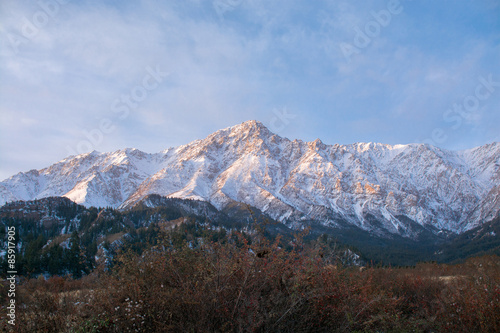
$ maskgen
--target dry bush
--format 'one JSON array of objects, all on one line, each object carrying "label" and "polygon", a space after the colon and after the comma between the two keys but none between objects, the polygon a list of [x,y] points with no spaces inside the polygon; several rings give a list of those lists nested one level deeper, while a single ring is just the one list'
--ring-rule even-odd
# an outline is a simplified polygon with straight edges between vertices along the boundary
[{"label": "dry bush", "polygon": [[194,250],[187,246],[177,249],[156,247],[140,255],[129,253],[120,254],[113,270],[106,271],[101,267],[85,278],[78,280],[56,277],[46,280],[29,280],[19,287],[18,302],[25,305],[18,309],[17,332],[277,332],[427,332],[431,331],[466,332],[500,332],[500,258],[486,257],[470,260],[460,265],[421,264],[414,268],[368,268],[364,270],[336,266],[324,260],[313,250],[299,250],[285,251],[278,246],[279,240],[272,244],[264,240],[250,245],[241,237],[241,245],[208,243]]}]

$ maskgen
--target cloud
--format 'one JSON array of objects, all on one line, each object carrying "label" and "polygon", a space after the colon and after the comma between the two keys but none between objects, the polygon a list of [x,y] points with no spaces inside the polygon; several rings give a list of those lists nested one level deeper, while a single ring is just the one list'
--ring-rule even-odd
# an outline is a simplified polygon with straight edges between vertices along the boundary
[{"label": "cloud", "polygon": [[[276,116],[273,110],[286,108],[296,116],[279,129],[279,135],[307,140],[319,137],[326,142],[376,141],[390,143],[405,143],[426,138],[437,126],[446,129],[449,139],[440,145],[451,148],[485,143],[493,137],[495,121],[499,120],[500,90],[491,96],[476,114],[457,130],[449,130],[441,115],[451,105],[474,90],[478,77],[491,74],[500,80],[498,60],[500,29],[497,18],[500,13],[495,0],[472,4],[466,1],[436,3],[429,1],[400,1],[404,11],[397,14],[348,61],[340,48],[341,43],[355,44],[356,28],[365,29],[368,23],[376,21],[373,14],[387,9],[388,1],[284,1],[246,0],[231,2],[221,10],[220,1],[177,1],[97,2],[88,0],[60,5],[55,13],[27,39],[22,32],[45,13],[39,3],[26,1],[2,2],[0,9],[0,127],[0,179],[19,171],[46,166],[78,149],[79,143],[89,140],[86,134],[99,129],[103,120],[111,122],[113,129],[104,134],[97,144],[80,146],[103,151],[134,147],[153,152],[201,138],[216,130],[250,119],[259,119],[270,127]],[[149,72],[148,68],[170,73],[161,82],[134,106],[128,107],[128,113],[116,112],[116,101],[140,93]]]}]

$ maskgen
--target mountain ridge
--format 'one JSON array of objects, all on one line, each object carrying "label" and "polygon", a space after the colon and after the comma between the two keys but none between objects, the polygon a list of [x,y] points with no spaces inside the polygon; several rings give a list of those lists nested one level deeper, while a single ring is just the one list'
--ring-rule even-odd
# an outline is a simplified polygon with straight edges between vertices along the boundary
[{"label": "mountain ridge", "polygon": [[292,141],[274,134],[258,121],[249,121],[219,130],[202,139],[152,154],[129,148],[109,153],[94,152],[68,157],[46,168],[16,174],[0,183],[0,204],[16,200],[29,200],[51,196],[64,196],[84,206],[108,206],[125,209],[150,194],[208,201],[220,210],[232,202],[243,202],[259,209],[275,219],[297,229],[312,219],[330,227],[346,221],[365,230],[416,237],[415,233],[403,220],[408,219],[435,233],[441,230],[461,233],[497,216],[499,212],[500,174],[500,143],[493,143],[467,150],[451,151],[424,144],[391,145],[376,143],[363,143],[326,145],[319,138],[309,143],[296,139]]}]

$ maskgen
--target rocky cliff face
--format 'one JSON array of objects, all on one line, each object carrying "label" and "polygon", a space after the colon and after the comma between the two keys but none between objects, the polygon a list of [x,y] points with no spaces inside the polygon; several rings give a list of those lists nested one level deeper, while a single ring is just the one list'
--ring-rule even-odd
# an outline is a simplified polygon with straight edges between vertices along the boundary
[{"label": "rocky cliff face", "polygon": [[331,226],[346,222],[375,233],[382,231],[410,237],[414,235],[415,225],[419,225],[435,233],[445,230],[460,233],[497,216],[500,209],[500,143],[494,143],[464,151],[447,151],[424,144],[390,145],[371,143],[359,143],[348,145],[325,145],[319,139],[313,142],[291,141],[274,134],[259,122],[249,121],[239,125],[218,131],[204,139],[154,154],[148,154],[135,149],[120,150],[112,153],[91,153],[69,157],[47,168],[18,174],[0,183],[0,203],[16,200],[28,200],[51,196],[64,196],[78,203],[89,206],[129,207],[149,194],[198,199],[208,201],[220,209],[235,201],[243,202],[256,207],[276,219],[295,227],[312,219]]}]

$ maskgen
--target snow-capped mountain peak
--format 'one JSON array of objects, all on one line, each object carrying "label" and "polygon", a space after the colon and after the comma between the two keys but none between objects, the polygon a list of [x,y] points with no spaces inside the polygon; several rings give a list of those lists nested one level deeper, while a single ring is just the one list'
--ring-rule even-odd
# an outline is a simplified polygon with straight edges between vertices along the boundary
[{"label": "snow-capped mountain peak", "polygon": [[443,229],[459,233],[496,216],[499,212],[500,172],[500,145],[495,143],[463,151],[449,151],[423,144],[391,145],[375,143],[358,143],[347,145],[328,145],[317,139],[311,142],[283,138],[269,131],[261,122],[251,120],[216,132],[201,140],[154,154],[148,154],[136,149],[124,149],[109,153],[94,152],[66,158],[47,168],[14,175],[0,183],[0,203],[16,200],[28,200],[51,196],[64,196],[78,203],[97,206],[127,207],[152,194],[209,201],[220,210],[235,201],[250,204],[282,222],[297,225],[314,219],[328,226],[349,223],[370,231],[382,231],[411,237],[417,225],[436,232]]}]

